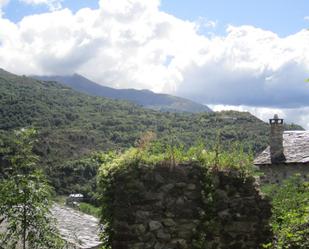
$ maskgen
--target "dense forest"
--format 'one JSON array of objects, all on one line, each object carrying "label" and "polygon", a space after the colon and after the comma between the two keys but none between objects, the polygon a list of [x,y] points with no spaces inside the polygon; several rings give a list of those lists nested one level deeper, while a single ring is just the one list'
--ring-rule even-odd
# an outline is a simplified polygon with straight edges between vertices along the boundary
[{"label": "dense forest", "polygon": [[[38,132],[38,140],[33,151],[41,157],[41,164],[58,192],[67,193],[80,190],[80,185],[90,189],[89,184],[93,181],[99,162],[96,155],[96,151],[121,150],[133,146],[141,135],[148,130],[155,133],[159,142],[164,145],[181,145],[188,147],[201,141],[209,148],[218,142],[224,147],[236,141],[241,143],[246,151],[250,150],[257,154],[268,145],[268,125],[249,113],[231,111],[193,114],[189,113],[178,113],[160,112],[143,108],[129,102],[91,96],[74,91],[70,88],[57,83],[37,80],[23,76],[17,76],[1,70],[0,75],[0,119],[1,143],[9,143],[11,131],[29,127],[35,128]],[[285,128],[302,129],[298,126],[293,125]]]}]

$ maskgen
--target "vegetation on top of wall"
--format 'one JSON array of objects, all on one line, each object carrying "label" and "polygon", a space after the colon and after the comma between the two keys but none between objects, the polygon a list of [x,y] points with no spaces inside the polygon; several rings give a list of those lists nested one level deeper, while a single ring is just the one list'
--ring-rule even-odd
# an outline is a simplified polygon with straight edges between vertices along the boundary
[{"label": "vegetation on top of wall", "polygon": [[[139,141],[136,148],[129,149],[122,153],[118,153],[114,151],[108,153],[102,154],[100,159],[103,163],[99,170],[98,179],[100,198],[101,196],[101,221],[104,225],[105,229],[102,235],[103,242],[108,249],[111,245],[111,237],[113,233],[111,229],[111,225],[113,221],[113,211],[111,203],[113,203],[113,192],[115,188],[115,177],[119,177],[119,175],[127,175],[129,174],[137,179],[141,168],[148,168],[151,172],[151,169],[157,166],[164,166],[172,168],[184,163],[197,164],[204,169],[204,181],[202,184],[206,195],[205,198],[209,199],[207,209],[209,209],[208,216],[211,211],[211,197],[208,196],[211,192],[212,181],[209,177],[208,172],[219,170],[235,170],[240,172],[240,177],[245,179],[245,177],[254,174],[254,170],[252,162],[253,157],[244,152],[243,148],[238,144],[233,145],[230,150],[223,151],[218,145],[212,150],[206,150],[204,145],[201,143],[188,149],[183,146],[174,146],[170,145],[166,146],[158,142],[152,142],[153,138],[153,133],[146,133]],[[203,230],[198,239],[194,243],[198,246],[205,237]],[[139,193],[134,193],[134,188],[130,197],[130,201],[135,198],[139,198]]]},{"label": "vegetation on top of wall", "polygon": [[305,249],[309,248],[309,182],[305,182],[300,176],[296,176],[289,179],[285,180],[281,186],[275,185],[267,185],[263,190],[272,200],[272,211],[273,213],[271,222],[276,238],[276,240],[273,245],[269,245],[270,248],[283,249]]},{"label": "vegetation on top of wall", "polygon": [[205,144],[201,141],[192,146],[187,149],[184,145],[178,143],[164,144],[156,140],[156,135],[152,132],[145,132],[141,137],[136,144],[136,147],[133,147],[123,152],[111,151],[107,153],[101,153],[99,158],[102,163],[100,170],[100,176],[103,176],[114,170],[139,165],[143,165],[154,166],[158,164],[163,164],[175,166],[180,163],[189,163],[196,162],[208,168],[218,169],[222,170],[227,169],[235,169],[247,175],[252,175],[256,170],[253,165],[253,161],[254,157],[252,152],[246,152],[242,144],[238,143],[230,143],[229,148],[222,148],[219,136],[218,136],[216,144],[210,149],[206,149]]}]

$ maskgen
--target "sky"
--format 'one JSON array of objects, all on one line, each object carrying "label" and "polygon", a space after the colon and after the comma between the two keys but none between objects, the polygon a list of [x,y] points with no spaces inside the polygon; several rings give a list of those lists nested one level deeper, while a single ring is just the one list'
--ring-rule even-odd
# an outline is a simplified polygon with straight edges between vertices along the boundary
[{"label": "sky", "polygon": [[232,109],[242,111],[249,111],[265,121],[276,113],[290,122],[298,123],[309,130],[309,83],[304,80],[309,77],[309,0],[263,0],[255,1],[233,0],[218,0],[214,1],[204,0],[45,0],[0,0],[0,67],[12,73],[30,75],[58,75],[78,73],[101,84],[118,88],[150,89],[156,92],[163,92],[185,97],[208,105],[215,110]]}]

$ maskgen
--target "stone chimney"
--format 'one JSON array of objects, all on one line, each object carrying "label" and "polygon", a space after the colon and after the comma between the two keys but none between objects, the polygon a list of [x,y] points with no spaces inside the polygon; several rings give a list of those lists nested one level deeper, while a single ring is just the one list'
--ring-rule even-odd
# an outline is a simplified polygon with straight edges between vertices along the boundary
[{"label": "stone chimney", "polygon": [[271,130],[270,135],[270,150],[271,162],[273,163],[277,163],[284,162],[285,160],[283,145],[283,134],[284,128],[283,123],[283,119],[279,119],[277,114],[275,114],[273,119],[269,119],[270,126]]}]

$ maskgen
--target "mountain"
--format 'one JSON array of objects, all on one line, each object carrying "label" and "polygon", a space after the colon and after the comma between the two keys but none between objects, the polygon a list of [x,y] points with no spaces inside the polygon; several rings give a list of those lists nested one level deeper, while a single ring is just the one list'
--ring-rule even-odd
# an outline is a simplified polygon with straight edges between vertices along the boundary
[{"label": "mountain", "polygon": [[[88,195],[95,185],[95,176],[100,163],[96,163],[90,156],[97,151],[107,151],[112,149],[121,150],[133,146],[143,133],[150,130],[157,134],[157,139],[163,146],[170,145],[178,145],[182,144],[186,147],[195,144],[199,141],[203,141],[208,149],[218,143],[218,134],[220,133],[221,148],[230,146],[232,142],[236,141],[242,144],[247,151],[251,149],[256,153],[264,149],[268,143],[268,125],[247,112],[228,111],[224,112],[180,113],[161,112],[143,108],[128,101],[117,100],[101,97],[91,96],[74,90],[69,87],[56,82],[43,81],[23,76],[18,76],[0,69],[0,143],[2,148],[10,140],[12,131],[25,127],[35,127],[38,131],[38,138],[34,151],[41,159],[41,164],[58,193],[65,194],[72,192],[80,192]],[[3,165],[0,148],[0,164]]]},{"label": "mountain", "polygon": [[[25,127],[35,127],[38,131],[38,138],[34,151],[41,159],[41,165],[58,193],[65,194],[72,192],[80,192],[91,197],[90,192],[95,190],[95,177],[99,164],[91,155],[98,151],[107,151],[113,149],[121,150],[134,145],[139,137],[146,131],[156,132],[158,141],[165,145],[178,145],[182,144],[187,147],[199,141],[203,141],[208,149],[220,141],[221,148],[230,146],[232,142],[236,141],[242,144],[245,150],[252,150],[255,154],[261,151],[268,145],[268,125],[247,112],[226,111],[224,112],[180,113],[161,112],[143,108],[128,101],[92,96],[76,91],[65,85],[55,82],[37,80],[29,77],[15,75],[0,69],[0,143],[2,148],[9,142],[12,131]],[[0,149],[0,165],[4,165],[1,154]],[[293,129],[300,128],[293,124]],[[220,140],[217,139],[220,133]]]},{"label": "mountain", "polygon": [[127,100],[147,108],[161,111],[178,112],[187,112],[194,113],[207,112],[211,112],[210,108],[206,106],[192,101],[187,99],[166,94],[160,94],[147,90],[125,89],[116,89],[109,87],[103,86],[92,81],[78,74],[76,74],[69,76],[30,76],[36,79],[47,81],[55,81],[71,87],[72,88],[77,91],[95,96],[99,96],[114,99]]}]

